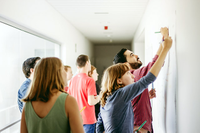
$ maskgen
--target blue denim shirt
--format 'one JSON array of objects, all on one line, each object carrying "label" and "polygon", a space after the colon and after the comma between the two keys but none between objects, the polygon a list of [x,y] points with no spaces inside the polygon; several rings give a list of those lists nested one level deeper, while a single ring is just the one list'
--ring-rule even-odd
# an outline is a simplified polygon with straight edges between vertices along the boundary
[{"label": "blue denim shirt", "polygon": [[149,72],[149,73],[138,81],[132,84],[126,86],[115,91],[112,95],[107,98],[105,106],[100,108],[100,112],[98,118],[98,120],[96,124],[96,132],[98,133],[102,133],[105,129],[105,132],[111,133],[133,133],[133,129],[134,115],[132,107],[131,100],[141,93],[147,88],[149,84],[153,82],[156,78],[153,74]]},{"label": "blue denim shirt", "polygon": [[25,98],[27,91],[31,82],[31,80],[27,78],[23,83],[18,91],[18,106],[21,113],[22,113],[24,104],[21,100],[21,99]]}]

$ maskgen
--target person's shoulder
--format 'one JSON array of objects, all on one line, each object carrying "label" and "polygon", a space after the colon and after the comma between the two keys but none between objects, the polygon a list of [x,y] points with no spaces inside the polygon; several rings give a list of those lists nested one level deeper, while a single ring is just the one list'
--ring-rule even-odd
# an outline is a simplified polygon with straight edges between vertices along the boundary
[{"label": "person's shoulder", "polygon": [[88,81],[89,80],[93,80],[93,78],[88,76],[87,74],[83,73],[79,75],[84,79]]},{"label": "person's shoulder", "polygon": [[66,96],[70,95],[69,94],[65,92],[62,92],[61,95]]},{"label": "person's shoulder", "polygon": [[87,76],[86,79],[91,80],[95,80],[91,77]]},{"label": "person's shoulder", "polygon": [[25,84],[30,84],[31,82],[32,81],[28,78],[22,83]]},{"label": "person's shoulder", "polygon": [[[113,94],[108,96],[106,101],[108,102],[106,103],[111,103],[109,102],[113,103],[113,101],[115,101],[122,102],[121,98],[122,98],[123,91],[121,87],[120,89],[119,89],[112,93]],[[120,97],[120,98],[119,99],[119,97]],[[114,104],[113,105],[114,107]]]},{"label": "person's shoulder", "polygon": [[28,88],[31,82],[31,80],[27,78],[22,84],[23,85],[21,85],[19,90],[24,90]]},{"label": "person's shoulder", "polygon": [[76,79],[77,78],[79,74],[77,74],[73,77],[72,78],[72,79]]},{"label": "person's shoulder", "polygon": [[71,79],[73,79],[86,78],[89,76],[85,73],[80,73],[78,74]]},{"label": "person's shoulder", "polygon": [[122,89],[125,87],[123,87],[118,89],[114,92],[113,93],[110,97],[113,98],[111,97],[115,97],[121,94],[124,90]]},{"label": "person's shoulder", "polygon": [[76,81],[78,77],[78,74],[76,75],[70,79],[70,82]]},{"label": "person's shoulder", "polygon": [[66,104],[71,105],[75,105],[73,104],[78,102],[76,100],[73,96],[69,95],[68,95],[66,99]]},{"label": "person's shoulder", "polygon": [[86,80],[89,82],[95,82],[93,78],[88,76],[87,75]]}]

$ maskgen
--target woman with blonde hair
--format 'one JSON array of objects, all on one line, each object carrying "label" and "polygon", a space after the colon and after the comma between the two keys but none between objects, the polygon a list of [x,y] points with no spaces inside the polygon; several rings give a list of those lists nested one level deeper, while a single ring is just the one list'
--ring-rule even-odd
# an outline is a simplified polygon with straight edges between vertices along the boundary
[{"label": "woman with blonde hair", "polygon": [[27,97],[22,101],[26,102],[25,106],[22,113],[21,124],[21,133],[56,133],[54,132],[63,133],[70,133],[70,129],[73,132],[84,133],[82,124],[80,114],[76,100],[71,96],[64,92],[64,87],[66,84],[66,73],[63,65],[60,59],[53,57],[45,58],[40,60],[37,64],[35,68],[34,76],[30,91]]},{"label": "woman with blonde hair", "polygon": [[163,64],[167,54],[172,45],[172,41],[170,37],[165,37],[162,45],[163,49],[160,55],[155,63],[150,70],[147,75],[142,78],[138,81],[134,83],[134,75],[130,74],[129,67],[124,64],[120,63],[109,67],[105,70],[102,80],[101,105],[100,112],[96,128],[96,132],[101,133],[104,131],[106,132],[125,133],[133,133],[134,129],[133,120],[134,122],[134,116],[132,108],[131,101],[133,99],[138,95],[142,93],[148,86],[151,83],[155,80],[158,75]]}]

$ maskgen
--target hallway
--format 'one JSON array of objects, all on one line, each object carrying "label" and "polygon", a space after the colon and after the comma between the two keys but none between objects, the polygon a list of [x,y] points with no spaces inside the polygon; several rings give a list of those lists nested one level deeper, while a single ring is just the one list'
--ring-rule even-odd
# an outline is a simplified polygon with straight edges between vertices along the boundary
[{"label": "hallway", "polygon": [[[113,58],[118,51],[123,47],[131,50],[138,55],[144,66],[148,64],[154,57],[159,46],[162,36],[155,33],[165,26],[169,28],[169,34],[173,40],[173,45],[162,69],[160,74],[154,84],[157,92],[157,97],[151,101],[153,118],[154,133],[198,133],[200,115],[199,78],[200,72],[198,63],[200,55],[199,51],[200,47],[198,40],[200,28],[200,19],[199,10],[200,0],[138,0],[81,0],[42,0],[38,1],[34,0],[14,0],[0,0],[0,54],[2,58],[0,68],[1,77],[0,82],[0,133],[20,133],[19,129],[21,116],[17,104],[17,93],[20,86],[25,79],[21,69],[23,61],[30,57],[36,56],[45,57],[54,56],[60,58],[64,65],[68,65],[72,67],[73,75],[76,71],[76,58],[81,54],[85,54],[89,56],[92,64],[96,67],[99,74],[98,84],[100,84],[103,72],[108,66],[112,65]],[[149,85],[149,90],[153,87]]]}]

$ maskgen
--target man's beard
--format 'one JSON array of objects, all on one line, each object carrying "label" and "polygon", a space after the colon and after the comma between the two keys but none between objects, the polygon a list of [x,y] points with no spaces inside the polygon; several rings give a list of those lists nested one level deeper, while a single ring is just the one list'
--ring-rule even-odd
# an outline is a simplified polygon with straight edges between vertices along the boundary
[{"label": "man's beard", "polygon": [[137,69],[141,67],[142,66],[142,62],[138,63],[140,62],[136,62],[134,63],[129,63],[132,69]]}]

